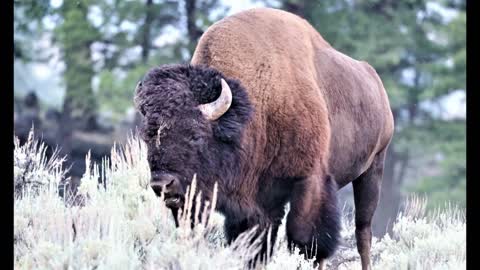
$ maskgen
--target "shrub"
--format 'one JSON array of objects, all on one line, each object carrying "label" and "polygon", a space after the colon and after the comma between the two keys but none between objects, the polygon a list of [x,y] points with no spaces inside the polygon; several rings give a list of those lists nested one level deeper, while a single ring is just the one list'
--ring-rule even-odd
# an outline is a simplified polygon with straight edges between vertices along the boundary
[{"label": "shrub", "polygon": [[[207,208],[201,211],[187,206],[200,195],[195,195],[195,180],[186,196],[188,202],[184,210],[186,214],[180,216],[179,228],[176,228],[171,213],[149,187],[150,173],[146,159],[146,146],[134,136],[130,136],[125,148],[113,147],[110,160],[104,159],[101,165],[91,163],[89,154],[86,158],[86,171],[82,178],[78,196],[83,198],[81,206],[59,196],[58,185],[65,174],[62,165],[64,159],[55,154],[49,160],[45,159],[45,146],[34,139],[32,131],[27,142],[22,146],[15,138],[14,163],[15,202],[14,219],[14,248],[16,269],[215,269],[245,269],[247,260],[251,260],[260,247],[252,238],[256,233],[254,229],[242,235],[232,245],[226,246],[223,234],[223,217]],[[414,198],[404,213],[400,214],[395,224],[393,236],[373,240],[372,255],[374,269],[461,269],[466,267],[465,241],[466,231],[464,210],[452,207],[426,217],[423,209],[426,202]],[[327,261],[327,269],[360,269],[360,261],[355,244],[353,222],[351,218],[343,218],[343,242],[336,254]],[[293,269],[312,269],[312,264],[296,252],[290,253],[286,248],[285,225],[279,229],[279,235],[273,256],[266,265],[258,265],[258,269],[278,270]],[[186,218],[193,210],[200,218],[192,230]]]}]

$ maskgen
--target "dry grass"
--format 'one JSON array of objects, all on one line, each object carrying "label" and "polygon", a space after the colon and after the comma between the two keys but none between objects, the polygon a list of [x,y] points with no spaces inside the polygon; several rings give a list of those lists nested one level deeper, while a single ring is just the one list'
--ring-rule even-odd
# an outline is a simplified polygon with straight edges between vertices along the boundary
[{"label": "dry grass", "polygon": [[[199,200],[193,184],[188,193],[185,214],[180,216],[180,227],[176,229],[171,213],[148,186],[150,175],[146,158],[146,146],[135,137],[131,137],[124,148],[113,147],[111,160],[104,160],[101,165],[91,163],[88,155],[86,161],[88,170],[84,174],[79,191],[82,202],[81,206],[58,196],[57,187],[64,174],[62,167],[63,159],[55,155],[49,160],[45,159],[45,146],[33,140],[33,132],[27,144],[21,145],[15,140],[14,179],[16,196],[15,200],[14,235],[15,269],[240,269],[244,269],[247,261],[253,257],[259,247],[256,243],[251,244],[255,230],[246,233],[230,246],[226,246],[222,228],[223,216],[208,209],[191,209],[193,200]],[[374,239],[372,250],[373,269],[466,269],[465,212],[452,206],[446,210],[439,211],[427,217],[424,210],[425,202],[418,198],[412,198],[408,209],[399,216],[394,227],[394,235],[380,240]],[[355,245],[353,221],[344,217],[343,242],[338,251],[327,263],[327,269],[361,269]],[[286,249],[285,227],[281,226],[275,252],[267,265],[256,267],[260,269],[311,269],[311,263],[305,260],[297,253],[292,254]],[[197,224],[192,231],[186,218],[192,210],[197,214]],[[98,185],[99,177],[105,185]]]}]

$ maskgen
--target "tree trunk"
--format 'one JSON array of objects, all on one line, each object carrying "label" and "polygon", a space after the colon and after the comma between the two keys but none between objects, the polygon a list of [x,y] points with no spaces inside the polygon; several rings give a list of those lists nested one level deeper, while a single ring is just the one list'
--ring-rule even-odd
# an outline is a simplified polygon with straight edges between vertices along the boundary
[{"label": "tree trunk", "polygon": [[197,26],[195,22],[196,18],[195,14],[196,12],[197,6],[196,8],[197,1],[195,0],[186,0],[185,6],[186,8],[187,22],[187,26],[189,41],[189,49],[192,56],[197,42],[199,38],[203,33]]},{"label": "tree trunk", "polygon": [[373,226],[373,234],[377,237],[381,237],[386,233],[391,233],[393,223],[397,215],[401,199],[400,194],[400,188],[397,182],[396,172],[400,159],[394,149],[394,145],[391,145],[388,150],[385,162],[383,182],[382,181],[380,200],[374,217]]},{"label": "tree trunk", "polygon": [[56,141],[61,148],[61,153],[64,155],[68,155],[71,153],[72,137],[73,132],[74,128],[72,119],[71,115],[72,109],[72,102],[70,98],[66,98],[63,105],[63,109],[60,117],[59,124]]},{"label": "tree trunk", "polygon": [[[57,42],[60,43],[66,67],[64,73],[64,77],[66,88],[65,98],[63,108],[63,123],[68,127],[62,127],[62,133],[69,134],[71,128],[75,129],[90,130],[96,128],[97,106],[91,83],[95,73],[93,69],[93,63],[91,59],[90,46],[97,38],[97,29],[92,26],[87,17],[88,13],[88,5],[80,1],[64,1],[60,11],[64,21],[55,29],[59,32]],[[67,37],[71,35],[79,35],[75,40]],[[68,147],[65,144],[61,147]],[[82,16],[79,20],[77,16]]]},{"label": "tree trunk", "polygon": [[145,64],[148,60],[149,55],[151,47],[151,37],[150,35],[152,22],[153,20],[153,11],[152,7],[153,3],[153,0],[147,0],[146,5],[146,14],[145,21],[143,29],[142,42],[142,62]]},{"label": "tree trunk", "polygon": [[[386,233],[392,234],[392,226],[396,219],[402,199],[400,191],[403,183],[409,159],[409,154],[408,150],[400,154],[396,149],[395,140],[389,146],[385,160],[383,180],[381,189],[380,200],[373,221],[373,234],[377,237],[381,237]],[[398,119],[399,110],[393,110],[394,119]]]}]

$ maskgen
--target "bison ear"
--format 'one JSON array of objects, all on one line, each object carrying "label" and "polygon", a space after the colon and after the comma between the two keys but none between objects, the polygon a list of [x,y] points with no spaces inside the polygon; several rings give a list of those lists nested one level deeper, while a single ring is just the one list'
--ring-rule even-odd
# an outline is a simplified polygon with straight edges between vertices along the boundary
[{"label": "bison ear", "polygon": [[229,143],[240,144],[241,135],[246,123],[252,118],[253,112],[253,107],[248,97],[248,94],[239,81],[231,79],[227,79],[230,90],[232,96],[230,105],[227,111],[216,121],[212,122],[214,131],[214,135],[218,140]]}]

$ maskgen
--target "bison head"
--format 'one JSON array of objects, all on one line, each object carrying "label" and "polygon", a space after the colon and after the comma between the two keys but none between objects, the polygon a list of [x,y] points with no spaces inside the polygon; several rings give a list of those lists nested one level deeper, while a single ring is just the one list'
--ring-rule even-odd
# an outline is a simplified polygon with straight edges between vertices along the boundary
[{"label": "bison head", "polygon": [[238,81],[227,78],[218,71],[207,67],[187,65],[165,65],[150,70],[136,87],[134,100],[136,108],[143,117],[140,129],[140,137],[146,142],[148,149],[148,161],[151,172],[151,186],[158,196],[163,191],[167,206],[173,209],[182,208],[184,195],[187,186],[191,184],[194,174],[197,175],[197,188],[202,191],[203,198],[210,199],[212,189],[215,182],[219,182],[219,187],[234,176],[236,172],[235,168],[241,157],[241,144],[242,130],[252,114],[252,108],[246,92]]}]

